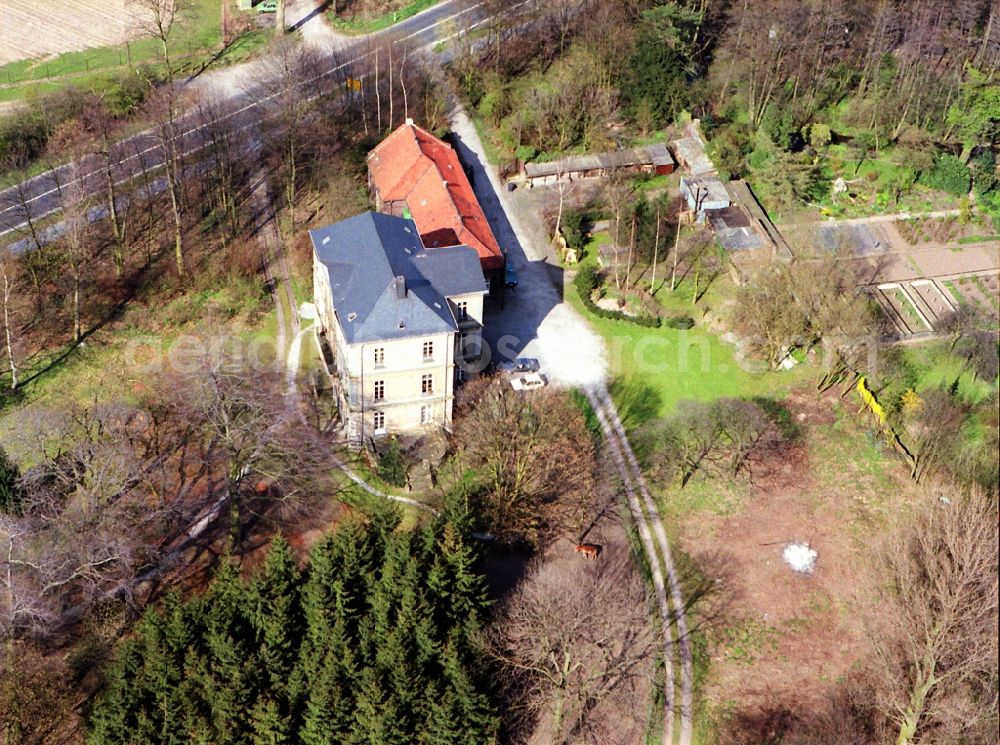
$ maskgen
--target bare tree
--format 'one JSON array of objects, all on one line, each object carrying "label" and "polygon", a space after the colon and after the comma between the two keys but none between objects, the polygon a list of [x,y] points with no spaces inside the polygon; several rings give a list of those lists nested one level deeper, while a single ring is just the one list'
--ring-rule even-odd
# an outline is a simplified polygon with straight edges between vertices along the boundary
[{"label": "bare tree", "polygon": [[307,512],[336,490],[332,477],[331,444],[309,427],[284,397],[286,383],[283,376],[271,371],[245,369],[233,359],[205,359],[198,369],[171,377],[166,382],[174,418],[192,423],[209,471],[219,474],[222,486],[218,499],[228,508],[231,541],[237,541],[247,518],[262,516],[255,509],[277,507],[283,516]]},{"label": "bare tree", "polygon": [[624,742],[623,738],[636,737],[635,727],[645,723],[646,690],[640,683],[651,678],[650,660],[654,644],[645,589],[623,547],[607,547],[597,562],[547,562],[536,565],[503,607],[490,631],[489,650],[501,665],[504,686],[516,712],[522,715],[522,727],[548,730],[547,742],[559,744],[571,742]]},{"label": "bare tree", "polygon": [[171,38],[176,30],[187,16],[190,7],[189,0],[127,0],[133,11],[133,23],[142,35],[153,36],[160,42],[162,57],[167,77],[168,83],[172,83],[174,73],[169,46]]},{"label": "bare tree", "polygon": [[147,106],[148,112],[154,123],[153,127],[162,155],[164,175],[170,200],[174,226],[174,242],[175,264],[179,276],[183,277],[186,271],[185,266],[183,231],[182,164],[183,150],[183,130],[180,124],[181,104],[179,92],[173,85],[168,84],[152,92]]},{"label": "bare tree", "polygon": [[92,232],[88,212],[90,204],[87,194],[86,167],[82,151],[85,146],[82,141],[82,133],[77,133],[77,141],[69,148],[73,156],[65,172],[65,180],[57,183],[62,217],[63,234],[60,241],[71,276],[72,334],[74,343],[79,343],[82,338],[81,299],[83,288],[83,272],[90,264],[94,253],[90,238]]},{"label": "bare tree", "polygon": [[309,146],[317,135],[315,118],[316,111],[315,100],[317,95],[316,80],[321,60],[313,48],[289,38],[279,41],[265,63],[261,78],[254,82],[264,94],[260,97],[266,102],[266,120],[262,123],[265,142],[275,151],[281,165],[286,203],[294,224],[296,202],[300,177],[299,170],[309,153]]},{"label": "bare tree", "polygon": [[870,631],[885,679],[879,693],[882,706],[898,727],[896,745],[909,745],[915,741],[962,742],[983,742],[995,739],[997,726],[998,518],[996,505],[979,494],[954,499],[948,504],[932,501],[911,524],[893,532],[882,552],[880,570],[884,581]]},{"label": "bare tree", "polygon": [[2,279],[2,288],[0,288],[0,301],[3,307],[4,345],[8,359],[11,378],[10,390],[15,391],[18,386],[19,378],[18,361],[15,353],[16,323],[13,302],[20,279],[15,261],[8,246],[2,246],[0,250],[0,279]]},{"label": "bare tree", "polygon": [[38,465],[24,472],[19,484],[22,507],[20,516],[0,516],[0,636],[28,634],[43,635],[79,619],[94,602],[124,590],[127,597],[131,579],[142,566],[155,560],[151,549],[163,535],[165,511],[142,501],[145,481],[157,459],[136,446],[135,440],[146,423],[141,411],[124,406],[110,405],[67,409],[34,409],[23,418],[17,434],[20,450],[31,452]]},{"label": "bare tree", "polygon": [[205,176],[209,192],[220,226],[220,233],[223,245],[235,237],[239,230],[238,199],[241,189],[245,184],[253,158],[246,137],[234,130],[232,114],[234,107],[227,99],[209,95],[199,101],[196,111],[197,117],[208,137],[205,153],[211,157],[212,165]]},{"label": "bare tree", "polygon": [[126,222],[129,215],[130,199],[120,193],[130,191],[131,180],[123,180],[125,184],[119,184],[119,171],[125,151],[115,140],[116,131],[115,122],[102,101],[98,100],[91,103],[83,113],[83,123],[93,140],[91,149],[97,158],[103,179],[103,202],[112,231],[113,243],[112,258],[116,273],[120,277],[124,274],[125,264],[129,251]]},{"label": "bare tree", "polygon": [[40,316],[43,311],[44,295],[42,291],[42,275],[45,262],[43,217],[40,213],[39,201],[35,199],[30,188],[31,178],[27,171],[22,168],[22,157],[16,152],[0,153],[0,170],[14,173],[15,184],[6,191],[7,197],[0,206],[11,212],[17,233],[23,237],[23,249],[21,253],[21,262],[30,281],[34,299],[35,314]]},{"label": "bare tree", "polygon": [[620,172],[616,170],[609,175],[605,187],[604,194],[609,210],[613,216],[614,226],[614,258],[613,265],[616,288],[621,290],[621,282],[619,268],[619,259],[621,235],[621,221],[623,213],[627,210],[635,190],[635,185]]},{"label": "bare tree", "polygon": [[485,378],[466,385],[463,391],[458,439],[463,445],[461,456],[480,468],[484,481],[478,504],[492,531],[502,538],[518,538],[541,544],[555,533],[579,528],[587,515],[592,494],[594,451],[580,410],[564,394],[554,391],[537,392],[527,395],[512,390],[505,380]]},{"label": "bare tree", "polygon": [[668,421],[652,426],[652,433],[645,433],[643,437],[651,437],[652,469],[662,478],[669,481],[678,480],[682,488],[699,471],[722,473],[734,478],[743,473],[750,473],[754,461],[776,450],[783,442],[782,434],[768,412],[758,403],[737,399],[720,399],[713,403],[681,401],[676,412]]}]

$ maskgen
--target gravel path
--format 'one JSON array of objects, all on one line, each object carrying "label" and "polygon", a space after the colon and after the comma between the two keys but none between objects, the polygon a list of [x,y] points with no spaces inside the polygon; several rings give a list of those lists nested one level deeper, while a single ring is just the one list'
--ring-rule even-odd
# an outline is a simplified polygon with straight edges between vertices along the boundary
[{"label": "gravel path", "polygon": [[325,14],[325,10],[328,3],[323,0],[292,0],[286,7],[286,23],[289,28],[300,33],[306,43],[322,51],[331,52],[350,44],[355,38],[333,30],[327,21]]},{"label": "gravel path", "polygon": [[[659,510],[649,491],[640,467],[629,443],[615,406],[606,388],[602,385],[586,389],[586,394],[598,419],[606,445],[621,479],[629,509],[639,533],[640,541],[650,573],[661,624],[665,676],[664,685],[664,724],[661,741],[663,745],[674,745],[677,714],[681,717],[677,742],[681,745],[690,745],[693,733],[693,661],[688,630],[685,605],[678,575]],[[680,696],[679,713],[676,703],[678,689]]]}]

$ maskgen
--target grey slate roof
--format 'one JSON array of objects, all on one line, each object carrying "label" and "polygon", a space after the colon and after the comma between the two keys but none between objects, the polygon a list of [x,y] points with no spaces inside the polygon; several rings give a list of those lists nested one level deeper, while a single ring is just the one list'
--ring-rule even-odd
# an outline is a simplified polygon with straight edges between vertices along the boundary
[{"label": "grey slate roof", "polygon": [[[477,251],[467,246],[424,249],[413,220],[372,212],[367,212],[309,232],[315,254],[329,273],[334,307],[346,341],[350,344],[457,331],[458,327],[446,298],[487,291]],[[394,281],[397,276],[404,277],[406,293],[401,298]]]}]

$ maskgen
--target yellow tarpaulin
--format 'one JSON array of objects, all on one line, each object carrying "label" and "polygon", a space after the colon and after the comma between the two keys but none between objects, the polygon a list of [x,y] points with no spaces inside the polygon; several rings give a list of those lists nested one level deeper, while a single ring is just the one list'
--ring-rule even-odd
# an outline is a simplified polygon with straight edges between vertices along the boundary
[{"label": "yellow tarpaulin", "polygon": [[866,406],[875,414],[879,421],[880,425],[884,426],[886,421],[886,415],[884,410],[868,387],[865,376],[861,376],[858,381],[856,388]]}]

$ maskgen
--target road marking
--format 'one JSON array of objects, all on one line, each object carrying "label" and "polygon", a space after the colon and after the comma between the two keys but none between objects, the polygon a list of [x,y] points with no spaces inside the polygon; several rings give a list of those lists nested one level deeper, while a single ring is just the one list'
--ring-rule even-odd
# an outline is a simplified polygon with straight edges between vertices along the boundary
[{"label": "road marking", "polygon": [[[64,183],[56,180],[57,186],[23,201],[0,210],[0,215],[18,209],[22,209],[34,202],[59,192],[61,188],[93,177],[100,174],[100,170],[95,170]],[[399,39],[389,39],[389,44],[396,44],[418,35],[481,7],[485,3],[479,2],[474,5],[421,28]],[[335,72],[372,56],[375,52],[367,52],[331,68],[303,82],[312,83]],[[225,115],[220,121],[225,121],[237,115],[259,106],[280,94],[275,93],[255,100]],[[141,156],[162,148],[160,144],[155,144],[145,149],[134,153],[116,163],[119,167]],[[23,184],[28,185],[47,177],[57,176],[59,172],[72,166],[64,164],[30,179]],[[361,37],[351,46],[360,47],[366,40],[380,36],[389,36],[394,26]],[[121,145],[154,134],[150,128],[117,143]],[[179,138],[198,132],[208,127],[208,122],[188,129],[180,133]],[[423,14],[439,9],[457,0],[447,0],[412,17],[416,18]],[[14,227],[0,230],[1,237],[28,225],[26,221]],[[44,213],[31,216],[32,220],[41,219],[60,210],[58,206]],[[536,0],[525,0],[504,13],[508,12]],[[488,19],[484,19],[470,26],[470,30],[476,28]],[[0,193],[1,197],[17,187],[12,187]],[[132,179],[130,177],[116,183],[122,183]],[[396,25],[404,24],[413,19],[408,19]],[[453,34],[443,41],[448,40],[458,34]],[[244,95],[252,95],[251,91]]]}]

